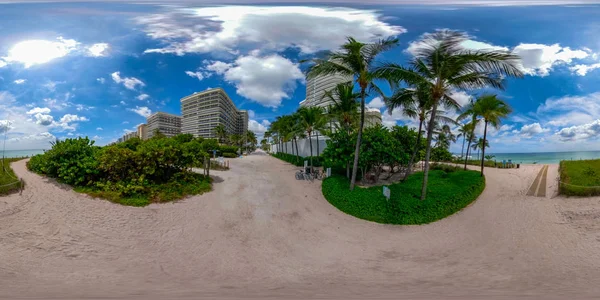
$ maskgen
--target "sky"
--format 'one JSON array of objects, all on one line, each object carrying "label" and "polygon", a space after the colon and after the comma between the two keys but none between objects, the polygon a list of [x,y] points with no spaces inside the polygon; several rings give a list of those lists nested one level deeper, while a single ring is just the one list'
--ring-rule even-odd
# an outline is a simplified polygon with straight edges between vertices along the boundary
[{"label": "sky", "polygon": [[[379,57],[379,61],[407,64],[423,35],[441,29],[463,30],[471,38],[462,45],[468,50],[497,49],[512,51],[520,56],[525,77],[521,79],[507,79],[505,91],[491,90],[515,110],[498,128],[489,131],[490,153],[600,150],[600,18],[600,1],[520,0],[404,1],[380,0],[366,6],[364,1],[264,1],[257,2],[233,0],[214,5],[207,1],[160,2],[152,0],[141,3],[82,1],[0,1],[0,133],[6,132],[6,149],[47,149],[53,140],[87,135],[99,145],[110,143],[145,122],[146,116],[158,111],[180,114],[180,99],[192,93],[218,87],[223,88],[238,108],[250,111],[249,129],[261,136],[276,117],[295,111],[305,96],[305,65],[299,62],[327,50],[336,50],[348,36],[367,42],[395,35],[400,41],[398,46]],[[397,111],[389,112],[380,98],[371,97],[366,101],[371,108],[381,109],[385,126],[403,125],[415,126],[415,122]],[[454,96],[462,105],[483,91],[455,91]],[[452,146],[453,152],[460,152],[461,142]],[[457,116],[456,112],[448,111],[446,115]]]}]

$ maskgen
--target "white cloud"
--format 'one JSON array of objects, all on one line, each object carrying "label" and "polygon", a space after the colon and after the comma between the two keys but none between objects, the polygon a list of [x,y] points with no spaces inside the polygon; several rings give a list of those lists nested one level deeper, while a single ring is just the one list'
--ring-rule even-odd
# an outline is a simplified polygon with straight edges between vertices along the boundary
[{"label": "white cloud", "polygon": [[132,90],[136,90],[136,86],[144,87],[145,85],[146,84],[137,78],[133,77],[126,77],[122,78],[120,75],[120,72],[116,72],[112,73],[111,76],[114,82],[118,84],[123,83],[124,86],[128,89]]},{"label": "white cloud", "polygon": [[92,45],[87,48],[89,57],[90,56],[96,57],[107,56],[108,52],[110,48],[109,44],[105,43],[97,43]]},{"label": "white cloud", "polygon": [[570,68],[570,70],[574,72],[578,75],[580,76],[584,76],[589,72],[596,69],[600,68],[600,63],[594,63],[596,64],[584,65],[582,64],[576,65]]},{"label": "white cloud", "polygon": [[220,61],[210,61],[204,60],[206,61],[202,62],[206,64],[206,68],[208,71],[212,71],[220,75],[224,74],[228,69],[232,67],[232,64],[227,63]]},{"label": "white cloud", "polygon": [[137,18],[138,23],[145,26],[145,31],[149,37],[162,41],[167,45],[163,48],[149,49],[145,53],[174,53],[181,56],[187,53],[227,52],[236,53],[235,49],[241,44],[256,45],[262,49],[279,50],[291,47],[299,48],[302,53],[313,53],[318,51],[335,49],[344,42],[347,36],[352,36],[361,41],[372,41],[385,37],[397,35],[406,32],[404,28],[383,22],[378,13],[372,10],[362,10],[347,8],[333,8],[298,6],[216,6],[200,8],[175,10],[171,13],[150,15]]},{"label": "white cloud", "polygon": [[7,64],[4,60],[0,59],[0,68],[5,67]]},{"label": "white cloud", "polygon": [[574,125],[579,125],[592,122],[600,115],[600,91],[592,94],[577,96],[567,96],[559,98],[549,98],[537,108],[536,115],[543,120],[547,120],[549,125],[557,126]]},{"label": "white cloud", "polygon": [[37,107],[34,108],[26,112],[26,114],[30,115],[34,115],[39,113],[44,114],[48,114],[52,111],[50,109],[46,107],[43,108]]},{"label": "white cloud", "polygon": [[75,104],[75,107],[77,111],[86,111],[96,108],[92,106],[87,106],[82,104]]},{"label": "white cloud", "polygon": [[253,131],[257,136],[262,136],[268,129],[271,123],[267,120],[263,120],[263,121],[259,123],[258,121],[251,119],[250,119],[248,123],[248,129],[249,131]]},{"label": "white cloud", "polygon": [[202,80],[205,78],[203,73],[199,71],[195,72],[189,71],[185,71],[186,74],[191,77],[196,78],[201,81]]},{"label": "white cloud", "polygon": [[101,78],[103,77],[95,79],[102,84],[106,83],[105,82],[105,78]]},{"label": "white cloud", "polygon": [[47,83],[43,85],[46,88],[50,91],[55,91],[57,85],[65,83],[64,81],[60,82],[61,81],[48,81]]},{"label": "white cloud", "polygon": [[101,131],[104,129],[101,127],[96,128],[97,131]]},{"label": "white cloud", "polygon": [[522,43],[513,49],[513,52],[521,57],[522,64],[524,72],[529,75],[548,76],[554,65],[565,64],[570,64],[575,59],[582,59],[588,57],[589,53],[583,50],[572,50],[568,47],[562,47],[558,44],[549,45],[537,44],[524,44]]},{"label": "white cloud", "polygon": [[20,42],[14,45],[9,51],[8,56],[2,58],[6,62],[13,62],[22,63],[27,68],[37,64],[41,64],[46,63],[57,58],[63,57],[76,50],[79,44],[78,42],[72,39],[65,39],[62,37],[58,37],[55,41],[43,40],[29,40]]},{"label": "white cloud", "polygon": [[136,99],[142,101],[148,99],[150,96],[147,94],[140,94],[140,95],[136,97]]},{"label": "white cloud", "polygon": [[385,104],[381,98],[382,97],[374,97],[367,105],[367,106],[373,108],[380,109],[385,107]]},{"label": "white cloud", "polygon": [[13,83],[18,84],[22,84],[26,82],[28,80],[24,79],[18,79],[13,81],[15,82]]},{"label": "white cloud", "polygon": [[121,100],[120,103],[122,105],[126,105],[126,103],[125,102]]},{"label": "white cloud", "polygon": [[[553,67],[562,64],[569,65],[576,59],[583,59],[591,56],[591,50],[587,48],[573,50],[568,47],[563,47],[558,44],[549,45],[541,44],[522,43],[511,49],[505,46],[498,46],[483,42],[477,41],[472,38],[463,42],[462,45],[465,49],[479,51],[491,50],[502,51],[511,51],[515,54],[519,55],[521,59],[521,70],[526,74],[534,76],[548,76]],[[424,44],[418,40],[410,43],[406,51],[414,55]],[[576,71],[581,75],[592,69],[597,67],[579,65],[572,68],[572,71]],[[421,37],[427,37],[427,33]]]},{"label": "white cloud", "polygon": [[89,121],[89,119],[85,117],[81,117],[77,115],[67,114],[66,114],[60,119],[60,123],[65,123],[78,122],[82,122]]},{"label": "white cloud", "polygon": [[136,106],[135,110],[131,108],[126,110],[128,110],[134,112],[141,116],[146,118],[150,116],[152,113],[152,111],[147,107],[140,107]]},{"label": "white cloud", "polygon": [[529,138],[533,136],[544,132],[548,132],[550,130],[545,128],[544,128],[539,124],[541,123],[532,123],[534,124],[530,124],[522,126],[519,132],[520,135],[524,137]]},{"label": "white cloud", "polygon": [[72,103],[67,100],[71,97],[67,95],[66,94],[63,100],[62,100],[54,98],[44,98],[43,100],[45,103],[45,105],[54,110],[64,110],[64,109],[72,106]]},{"label": "white cloud", "polygon": [[38,113],[34,115],[34,116],[36,120],[36,124],[46,126],[50,125],[54,122],[54,118],[50,115],[39,113]]},{"label": "white cloud", "polygon": [[222,74],[226,81],[236,86],[238,94],[262,105],[268,107],[279,107],[283,98],[290,98],[289,94],[295,89],[297,81],[304,79],[304,75],[298,67],[298,65],[285,58],[278,55],[271,55],[266,57],[246,56],[241,56],[227,69]]},{"label": "white cloud", "polygon": [[570,141],[583,140],[598,137],[600,134],[600,119],[593,121],[593,122],[581,125],[564,128],[557,132],[556,134],[561,141]]}]

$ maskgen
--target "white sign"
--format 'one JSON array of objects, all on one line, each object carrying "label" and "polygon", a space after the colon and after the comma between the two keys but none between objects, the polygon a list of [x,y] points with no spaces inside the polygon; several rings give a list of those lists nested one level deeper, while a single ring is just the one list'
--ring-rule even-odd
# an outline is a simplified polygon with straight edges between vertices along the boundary
[{"label": "white sign", "polygon": [[383,194],[386,198],[388,201],[390,198],[390,189],[388,187],[384,186],[383,187]]},{"label": "white sign", "polygon": [[304,161],[304,168],[306,169],[308,166],[308,161]]},{"label": "white sign", "polygon": [[331,176],[331,168],[327,168],[326,171],[326,176],[329,177]]}]

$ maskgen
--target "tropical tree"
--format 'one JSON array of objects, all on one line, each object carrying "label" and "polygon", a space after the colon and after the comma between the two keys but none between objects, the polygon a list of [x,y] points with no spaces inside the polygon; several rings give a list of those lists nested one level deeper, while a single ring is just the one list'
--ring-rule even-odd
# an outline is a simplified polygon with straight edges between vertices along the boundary
[{"label": "tropical tree", "polygon": [[303,129],[302,130],[308,134],[310,153],[311,159],[310,157],[311,170],[312,172],[313,166],[312,133],[319,124],[324,112],[321,107],[301,107],[297,112],[299,126]]},{"label": "tropical tree", "polygon": [[342,45],[339,51],[328,53],[325,58],[317,58],[310,60],[313,64],[309,68],[307,76],[310,79],[318,76],[337,75],[352,76],[353,80],[358,86],[360,90],[360,118],[356,143],[353,167],[350,186],[350,190],[354,189],[359,160],[361,139],[364,126],[365,110],[365,100],[368,90],[381,91],[373,82],[377,79],[387,79],[381,74],[376,72],[378,68],[375,60],[378,55],[385,51],[390,49],[398,44],[398,39],[391,38],[373,43],[362,43],[349,36],[346,43]]},{"label": "tropical tree", "polygon": [[325,92],[322,99],[327,99],[333,103],[328,109],[328,113],[330,120],[334,120],[337,122],[336,126],[341,129],[345,130],[349,133],[356,128],[357,128],[360,117],[359,109],[360,105],[357,100],[361,97],[359,93],[354,92],[354,87],[352,82],[338,84],[335,88]]},{"label": "tropical tree", "polygon": [[483,138],[479,138],[476,143],[473,144],[472,147],[473,150],[477,150],[478,151],[477,155],[478,159],[481,157],[481,158],[483,162],[483,157],[484,156],[480,156],[480,153],[481,151],[485,151],[485,148],[489,148],[489,142],[484,140]]},{"label": "tropical tree", "polygon": [[218,124],[214,129],[215,134],[217,137],[219,141],[219,143],[224,143],[227,139],[228,134],[224,125],[222,124]]},{"label": "tropical tree", "polygon": [[243,136],[238,134],[234,134],[230,136],[229,135],[229,139],[233,145],[234,145],[241,148],[241,144],[243,143]]},{"label": "tropical tree", "polygon": [[257,148],[256,147],[258,143],[256,134],[253,131],[247,130],[245,137],[246,141],[245,140],[246,146],[250,145],[249,146],[248,152],[250,152]]},{"label": "tropical tree", "polygon": [[435,118],[438,107],[460,108],[460,106],[452,96],[452,92],[456,90],[469,90],[490,87],[504,89],[503,79],[507,77],[522,77],[523,73],[520,69],[519,57],[506,51],[494,50],[480,50],[474,51],[465,49],[463,43],[470,38],[465,33],[446,30],[442,30],[431,34],[427,34],[417,43],[418,47],[414,52],[414,56],[408,68],[392,63],[383,65],[375,72],[374,77],[391,79],[392,87],[398,87],[402,81],[414,86],[425,85],[430,91],[432,112],[430,116],[427,132],[427,145],[421,199],[424,200],[426,196],[429,171],[429,165]]},{"label": "tropical tree", "polygon": [[468,124],[461,124],[458,130],[459,134],[458,134],[457,138],[463,138],[463,141],[461,150],[461,154],[460,158],[462,158],[464,153],[464,148],[466,140],[468,134],[470,134],[470,130],[467,125]]},{"label": "tropical tree", "polygon": [[485,148],[490,146],[487,139],[487,130],[488,124],[496,128],[500,128],[501,119],[507,117],[512,111],[508,104],[502,100],[498,99],[496,95],[482,95],[474,104],[476,114],[478,114],[483,119],[484,125],[484,135],[481,141],[480,149],[482,150],[481,165],[481,176],[483,176],[484,168],[484,164]]}]

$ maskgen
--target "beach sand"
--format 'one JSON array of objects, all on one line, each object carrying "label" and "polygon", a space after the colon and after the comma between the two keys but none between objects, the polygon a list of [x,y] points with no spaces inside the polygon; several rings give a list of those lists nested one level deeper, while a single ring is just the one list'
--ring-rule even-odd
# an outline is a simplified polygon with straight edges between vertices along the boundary
[{"label": "beach sand", "polygon": [[486,169],[487,187],[478,200],[463,210],[441,221],[421,226],[399,226],[383,225],[360,220],[340,212],[322,197],[319,180],[313,183],[294,180],[295,167],[271,157],[259,153],[231,161],[231,171],[211,171],[217,178],[212,192],[173,203],[138,208],[122,206],[76,193],[66,187],[26,171],[24,160],[13,164],[16,174],[25,179],[27,186],[22,196],[16,195],[0,198],[0,299],[20,297],[71,299],[95,298],[126,299],[270,298],[275,299],[335,298],[340,299],[408,298],[415,299],[514,299],[518,298],[573,299],[600,296],[600,226],[596,220],[600,213],[600,198],[580,199],[555,197],[556,165],[549,167],[546,197],[524,196],[542,165],[524,165],[519,169]]}]

